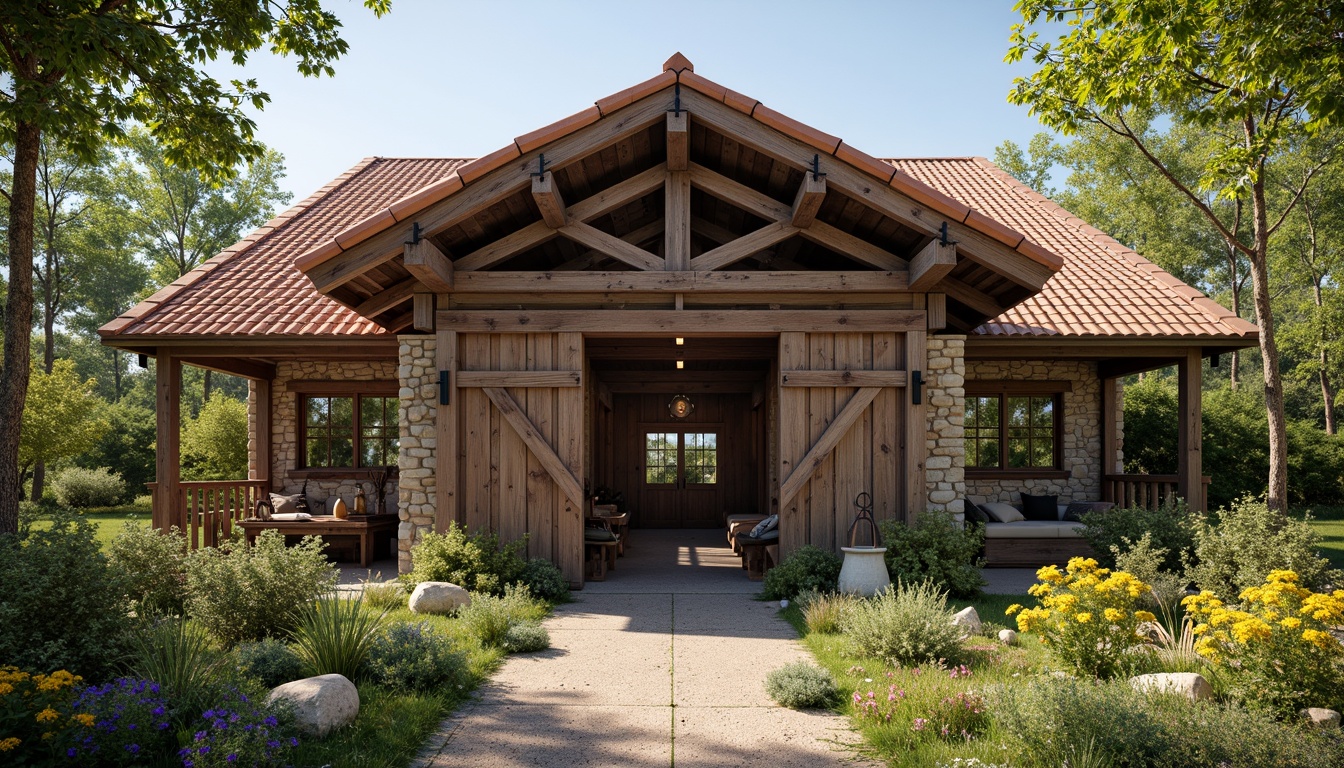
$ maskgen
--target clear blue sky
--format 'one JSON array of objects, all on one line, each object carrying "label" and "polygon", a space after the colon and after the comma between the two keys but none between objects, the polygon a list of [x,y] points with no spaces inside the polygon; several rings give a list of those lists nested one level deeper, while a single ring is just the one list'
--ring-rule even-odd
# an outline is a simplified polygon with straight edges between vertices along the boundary
[{"label": "clear blue sky", "polygon": [[254,77],[273,100],[256,118],[260,139],[286,156],[288,186],[298,201],[365,156],[477,156],[505,145],[515,137],[591,105],[597,99],[656,75],[667,57],[680,50],[694,63],[697,72],[877,156],[989,156],[1004,138],[1024,144],[1040,127],[1024,108],[1006,103],[1012,77],[1030,73],[1030,64],[1010,66],[1002,62],[1010,27],[1018,19],[1007,0],[896,0],[892,2],[719,2],[626,0],[615,2],[394,0],[392,13],[378,20],[356,0],[331,0],[328,4],[343,20],[350,53],[336,64],[336,78],[301,78],[289,60],[261,53],[241,72],[219,66],[218,75]]}]

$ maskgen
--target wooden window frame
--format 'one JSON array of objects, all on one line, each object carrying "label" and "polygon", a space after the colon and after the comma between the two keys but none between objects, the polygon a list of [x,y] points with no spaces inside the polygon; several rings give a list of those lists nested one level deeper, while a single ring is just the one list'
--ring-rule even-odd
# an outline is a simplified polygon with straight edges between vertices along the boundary
[{"label": "wooden window frame", "polygon": [[965,382],[965,398],[996,396],[1000,398],[1000,453],[1001,461],[1008,456],[1007,397],[1052,397],[1054,467],[990,468],[974,468],[967,465],[965,472],[968,479],[992,480],[997,479],[1064,479],[1071,475],[1063,466],[1064,404],[1065,395],[1072,392],[1073,386],[1072,381],[988,381],[982,380]]},{"label": "wooden window frame", "polygon": [[288,476],[298,479],[347,478],[357,474],[371,475],[373,471],[389,467],[389,476],[395,478],[398,472],[398,465],[331,467],[306,467],[307,443],[306,405],[309,397],[352,397],[352,456],[357,463],[359,459],[361,438],[360,419],[360,397],[398,398],[399,394],[399,383],[394,380],[341,381],[327,380],[294,380],[287,383],[286,389],[296,394],[297,438],[295,466]]}]

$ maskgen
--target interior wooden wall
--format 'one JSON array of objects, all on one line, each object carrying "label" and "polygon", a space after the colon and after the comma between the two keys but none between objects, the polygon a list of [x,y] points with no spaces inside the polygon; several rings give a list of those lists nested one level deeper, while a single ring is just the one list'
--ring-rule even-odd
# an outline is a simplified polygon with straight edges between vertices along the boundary
[{"label": "interior wooden wall", "polygon": [[[460,388],[459,429],[459,519],[470,531],[495,530],[505,542],[529,536],[527,556],[550,558],[574,584],[582,581],[582,551],[583,499],[568,499],[514,428],[504,418],[481,388]],[[460,334],[458,355],[460,371],[578,371],[583,367],[582,336],[577,333],[548,333],[518,334]],[[507,389],[542,437],[579,481],[584,477],[583,459],[584,413],[584,387],[518,387]]]},{"label": "interior wooden wall", "polygon": [[[848,529],[856,513],[855,498],[861,491],[872,494],[875,520],[900,519],[905,508],[903,486],[905,416],[903,388],[885,387],[818,467],[798,494],[781,509],[781,547],[790,551],[806,543],[832,550],[848,545]],[[779,364],[780,370],[906,370],[905,335],[894,333],[796,333],[781,333]],[[779,484],[783,483],[855,392],[853,387],[779,387]]]}]

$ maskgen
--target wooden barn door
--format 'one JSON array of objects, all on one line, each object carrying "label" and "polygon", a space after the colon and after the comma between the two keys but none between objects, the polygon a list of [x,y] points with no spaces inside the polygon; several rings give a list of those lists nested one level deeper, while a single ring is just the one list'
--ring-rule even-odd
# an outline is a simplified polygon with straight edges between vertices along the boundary
[{"label": "wooden barn door", "polygon": [[581,483],[584,427],[583,346],[581,333],[466,333],[458,335],[456,384],[458,395],[458,519],[469,531],[494,530],[507,542],[528,535],[528,557],[543,557],[557,564],[571,584],[582,584],[584,495]]},{"label": "wooden barn door", "polygon": [[902,519],[912,505],[922,505],[925,434],[922,406],[911,405],[907,385],[909,371],[923,369],[923,332],[895,333],[816,333],[790,332],[780,334],[779,374],[779,498],[781,546],[787,552],[806,544],[837,551],[848,544],[848,529],[855,513],[854,498],[863,491],[872,494],[875,520]]}]

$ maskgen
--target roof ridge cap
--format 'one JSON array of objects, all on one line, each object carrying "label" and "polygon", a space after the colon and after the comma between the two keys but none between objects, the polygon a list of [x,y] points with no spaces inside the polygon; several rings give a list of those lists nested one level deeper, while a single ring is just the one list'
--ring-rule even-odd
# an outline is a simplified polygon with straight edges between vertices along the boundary
[{"label": "roof ridge cap", "polygon": [[[1258,331],[1258,327],[1236,314],[1197,288],[1189,285],[1141,254],[1104,231],[1090,224],[1055,201],[1030,187],[986,158],[975,157],[976,164],[1011,191],[1058,219],[1060,223],[1092,241],[1106,251],[1114,253],[1116,258],[1130,265],[1136,274],[1158,285],[1175,298],[1183,301],[1196,310],[1220,323],[1228,325],[1241,332]],[[1186,295],[1177,286],[1181,286],[1198,295]]]},{"label": "roof ridge cap", "polygon": [[196,283],[223,264],[251,250],[255,245],[308,212],[311,208],[376,163],[387,158],[379,156],[367,156],[311,194],[252,230],[248,234],[154,293],[98,329],[99,336],[104,338],[119,335],[131,325],[143,321],[182,291]]}]

